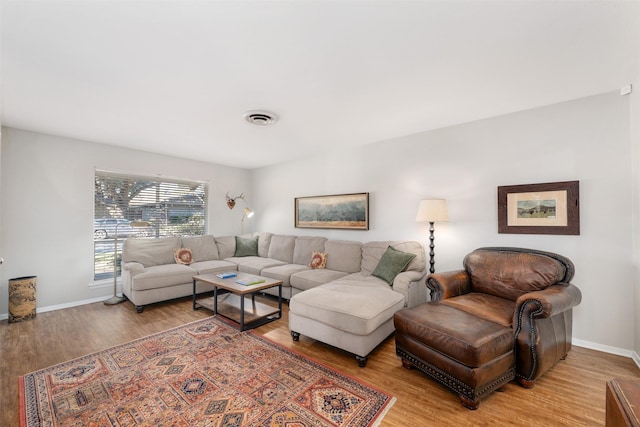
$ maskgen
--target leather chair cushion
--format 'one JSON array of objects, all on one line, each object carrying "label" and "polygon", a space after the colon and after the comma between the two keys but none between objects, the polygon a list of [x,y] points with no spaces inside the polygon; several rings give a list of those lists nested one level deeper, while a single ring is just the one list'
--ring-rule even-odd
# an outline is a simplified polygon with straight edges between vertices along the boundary
[{"label": "leather chair cushion", "polygon": [[562,280],[565,275],[565,268],[561,262],[548,256],[533,253],[511,252],[504,252],[477,250],[467,255],[464,260],[464,266],[470,277],[473,291],[476,292],[489,294],[515,301],[518,297],[529,292],[542,290]]},{"label": "leather chair cushion", "polygon": [[510,300],[492,295],[473,292],[459,296],[442,300],[441,303],[458,309],[486,320],[494,322],[506,327],[512,328],[513,322],[513,317],[515,309],[515,302]]},{"label": "leather chair cushion", "polygon": [[514,350],[514,337],[511,329],[490,321],[485,320],[456,308],[436,302],[427,302],[411,308],[398,311],[394,316],[394,322],[397,334],[403,334],[445,355],[459,363],[468,367],[474,368],[482,366]]}]

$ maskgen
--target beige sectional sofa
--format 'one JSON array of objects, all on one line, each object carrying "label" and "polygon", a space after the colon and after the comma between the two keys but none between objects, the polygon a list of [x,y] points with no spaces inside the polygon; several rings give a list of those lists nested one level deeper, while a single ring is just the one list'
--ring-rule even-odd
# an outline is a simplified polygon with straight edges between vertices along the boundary
[{"label": "beige sectional sofa", "polygon": [[[122,255],[122,292],[141,312],[147,304],[192,295],[192,277],[197,274],[218,273],[228,271],[240,271],[283,280],[283,298],[290,299],[293,295],[346,276],[357,273],[364,278],[371,275],[372,267],[382,255],[379,250],[391,244],[403,246],[406,251],[416,253],[417,257],[406,270],[396,277],[392,289],[405,297],[405,305],[410,307],[426,301],[426,288],[424,284],[424,250],[419,242],[376,242],[364,243],[353,241],[327,239],[323,237],[284,235],[268,233],[257,233],[242,236],[246,238],[258,237],[258,256],[235,257],[236,236],[215,237],[211,235],[192,237],[172,237],[156,239],[126,239],[123,244]],[[187,265],[177,264],[174,258],[174,249],[190,248],[193,256],[193,263]],[[307,266],[314,251],[327,253],[326,267],[322,269],[312,269]],[[210,287],[198,284],[198,292],[209,291]],[[366,248],[378,248],[377,254],[371,256]]]},{"label": "beige sectional sofa", "polygon": [[[289,323],[293,339],[297,341],[302,334],[335,346],[355,354],[361,366],[365,366],[368,353],[394,331],[392,320],[394,312],[404,307],[412,307],[426,301],[427,295],[425,283],[426,265],[423,245],[414,241],[363,242],[327,239],[323,237],[286,235],[267,233],[256,233],[251,235],[214,237],[210,235],[194,237],[173,237],[158,239],[128,239],[124,241],[122,255],[122,293],[142,312],[145,305],[193,294],[193,275],[231,271],[239,271],[282,280],[282,297],[290,301]],[[376,269],[390,247],[413,256],[398,274],[383,281]],[[193,261],[189,265],[175,263],[174,250],[189,247]],[[309,264],[314,253],[326,253],[326,265],[320,269],[312,269]],[[255,254],[239,250],[248,240],[255,244]],[[211,290],[209,286],[198,283],[197,293]],[[277,296],[276,288],[267,291]]]}]

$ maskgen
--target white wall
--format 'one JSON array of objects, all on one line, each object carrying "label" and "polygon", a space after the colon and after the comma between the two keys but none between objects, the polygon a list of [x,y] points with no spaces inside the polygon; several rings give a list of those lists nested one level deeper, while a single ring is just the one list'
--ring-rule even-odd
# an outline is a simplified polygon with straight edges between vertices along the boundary
[{"label": "white wall", "polygon": [[[583,292],[583,301],[574,311],[574,338],[602,347],[629,352],[634,348],[634,274],[632,254],[632,182],[630,128],[630,97],[621,97],[618,91],[547,107],[381,142],[358,148],[326,153],[319,149],[316,156],[253,171],[252,180],[257,229],[290,234],[319,234],[331,237],[356,240],[417,239],[428,245],[427,224],[416,224],[415,216],[421,198],[441,197],[448,200],[450,223],[436,224],[436,270],[441,271],[460,268],[463,256],[477,247],[491,245],[520,246],[552,251],[568,256],[576,265],[575,283]],[[563,181],[580,180],[581,236],[529,235],[497,234],[497,186]],[[295,229],[293,223],[293,197],[369,191],[371,227],[370,231],[360,231]]]},{"label": "white wall", "polygon": [[250,171],[69,139],[8,128],[2,128],[1,175],[0,252],[6,261],[1,270],[0,291],[0,318],[8,313],[7,287],[9,278],[31,275],[37,275],[37,308],[57,306],[109,296],[113,293],[113,285],[90,287],[93,279],[93,233],[94,175],[95,169],[114,170],[153,176],[157,175],[209,182],[208,232],[215,235],[239,234],[242,206],[231,211],[226,206],[224,194],[229,190],[234,196],[242,192],[251,200]]}]

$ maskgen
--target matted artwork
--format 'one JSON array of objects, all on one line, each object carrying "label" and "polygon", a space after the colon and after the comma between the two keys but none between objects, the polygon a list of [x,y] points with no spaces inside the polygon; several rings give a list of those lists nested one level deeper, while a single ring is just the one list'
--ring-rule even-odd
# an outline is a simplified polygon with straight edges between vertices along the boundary
[{"label": "matted artwork", "polygon": [[498,187],[498,233],[524,234],[553,234],[580,235],[579,206],[579,181],[567,181],[548,183],[505,186]]},{"label": "matted artwork", "polygon": [[349,194],[303,197],[295,198],[295,228],[323,228],[369,230],[369,193],[354,193]]}]

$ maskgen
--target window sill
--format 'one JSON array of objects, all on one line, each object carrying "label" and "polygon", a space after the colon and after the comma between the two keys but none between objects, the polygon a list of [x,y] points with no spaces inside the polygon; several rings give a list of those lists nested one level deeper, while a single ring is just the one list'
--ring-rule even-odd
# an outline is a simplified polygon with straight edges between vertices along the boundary
[{"label": "window sill", "polygon": [[[95,281],[89,284],[89,288],[92,289],[98,289],[110,287],[113,287],[113,279],[105,279],[101,280]],[[121,284],[119,280],[117,283],[119,288]]]}]

